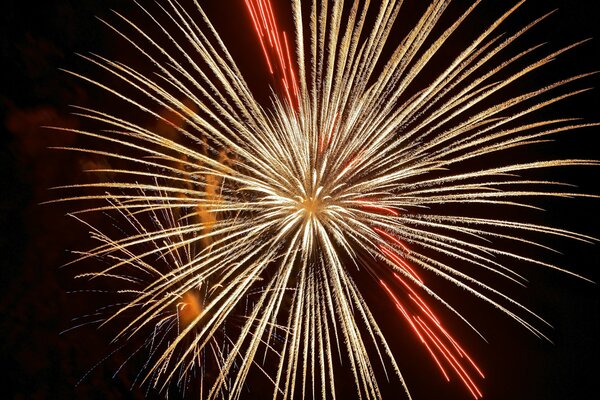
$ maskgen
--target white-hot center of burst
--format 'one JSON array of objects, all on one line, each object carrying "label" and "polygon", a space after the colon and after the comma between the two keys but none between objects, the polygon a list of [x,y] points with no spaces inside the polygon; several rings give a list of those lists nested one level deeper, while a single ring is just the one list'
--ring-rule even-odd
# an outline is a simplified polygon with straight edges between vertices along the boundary
[{"label": "white-hot center of burst", "polygon": [[300,205],[301,209],[305,212],[305,216],[308,218],[312,217],[317,218],[323,207],[322,200],[317,197],[309,197],[304,199]]}]

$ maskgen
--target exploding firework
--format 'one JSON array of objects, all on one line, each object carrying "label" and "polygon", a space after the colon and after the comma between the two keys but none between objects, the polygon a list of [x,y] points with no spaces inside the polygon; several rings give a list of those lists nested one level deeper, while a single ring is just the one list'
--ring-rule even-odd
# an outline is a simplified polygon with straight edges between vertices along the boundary
[{"label": "exploding firework", "polygon": [[[580,74],[514,96],[503,93],[578,43],[541,55],[537,45],[505,58],[502,53],[543,20],[547,14],[511,34],[502,35],[496,30],[522,3],[510,8],[451,59],[442,63],[436,58],[477,7],[477,1],[450,24],[440,23],[449,1],[435,1],[425,8],[415,24],[397,44],[390,35],[403,9],[402,1],[292,2],[294,36],[282,30],[269,0],[246,0],[238,11],[248,13],[272,86],[269,104],[258,102],[230,52],[198,3],[187,9],[174,0],[164,0],[155,14],[142,8],[154,34],[119,13],[120,27],[109,23],[157,72],[152,76],[97,54],[83,57],[123,83],[126,90],[71,72],[164,125],[159,130],[116,114],[79,107],[75,113],[104,128],[96,130],[67,130],[93,139],[99,147],[70,149],[108,158],[109,166],[96,170],[109,180],[75,186],[85,194],[60,199],[94,202],[73,215],[84,223],[87,213],[101,213],[114,220],[112,232],[87,223],[98,246],[81,254],[74,262],[93,260],[104,268],[77,276],[108,289],[116,300],[92,316],[95,323],[118,325],[115,344],[141,343],[132,353],[147,355],[136,381],[164,392],[173,383],[185,390],[198,390],[201,398],[240,398],[250,374],[261,373],[273,384],[273,398],[314,397],[335,398],[338,372],[345,369],[353,378],[358,398],[381,399],[380,381],[394,376],[411,396],[379,318],[369,305],[376,296],[384,297],[405,329],[411,332],[444,380],[456,380],[476,399],[483,395],[478,385],[484,374],[435,310],[444,308],[476,330],[429,282],[441,278],[499,309],[537,336],[545,337],[538,324],[544,320],[491,285],[497,278],[523,285],[524,279],[510,264],[515,260],[571,273],[512,248],[549,248],[535,238],[546,235],[592,242],[588,236],[561,229],[510,219],[511,210],[530,207],[529,198],[586,196],[566,189],[564,183],[530,178],[528,172],[551,167],[597,165],[595,161],[576,159],[511,162],[503,154],[543,141],[558,132],[598,125],[567,118],[531,120],[537,111],[584,91],[562,88],[590,74]],[[501,218],[491,216],[485,210],[494,209]]]}]

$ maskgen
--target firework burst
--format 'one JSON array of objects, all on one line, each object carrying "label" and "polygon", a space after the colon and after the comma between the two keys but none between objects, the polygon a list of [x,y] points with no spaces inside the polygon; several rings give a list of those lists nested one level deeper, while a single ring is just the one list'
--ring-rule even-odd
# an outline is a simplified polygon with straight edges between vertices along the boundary
[{"label": "firework burst", "polygon": [[518,207],[532,207],[527,198],[584,196],[558,182],[528,178],[527,172],[552,167],[598,165],[594,160],[567,159],[513,163],[502,155],[507,151],[544,141],[554,133],[593,126],[570,118],[531,121],[534,112],[584,91],[562,88],[590,74],[576,75],[516,96],[495,97],[579,43],[539,56],[538,45],[503,59],[501,54],[547,16],[543,16],[513,33],[502,35],[497,29],[522,3],[510,8],[430,78],[423,77],[446,44],[477,7],[477,1],[450,24],[440,22],[449,1],[433,1],[397,44],[390,35],[402,11],[402,1],[292,2],[294,36],[282,31],[269,0],[245,0],[245,6],[273,83],[270,105],[259,104],[223,41],[198,3],[187,9],[174,0],[164,0],[155,14],[141,8],[155,33],[151,35],[130,19],[117,13],[121,28],[107,24],[133,46],[142,58],[157,68],[152,77],[126,65],[95,54],[83,57],[128,86],[124,90],[72,72],[169,127],[168,134],[123,117],[84,107],[75,112],[104,130],[67,130],[91,138],[101,146],[74,150],[105,157],[112,166],[98,170],[111,180],[75,186],[85,194],[60,199],[96,202],[72,215],[84,222],[86,213],[102,213],[115,219],[115,233],[88,225],[98,245],[73,261],[100,260],[105,268],[78,276],[109,287],[118,300],[94,317],[94,322],[121,324],[114,342],[124,344],[140,338],[142,345],[133,352],[148,355],[136,381],[165,391],[172,383],[199,390],[201,398],[239,398],[252,370],[261,371],[273,383],[273,398],[313,397],[336,398],[336,371],[343,367],[353,376],[358,398],[381,399],[380,380],[396,378],[411,397],[393,352],[363,289],[376,290],[398,311],[395,316],[415,337],[445,379],[459,381],[475,399],[483,396],[478,384],[485,375],[433,309],[442,306],[476,329],[427,282],[441,277],[505,313],[534,334],[543,337],[536,314],[490,285],[498,277],[521,285],[525,279],[509,265],[511,259],[568,272],[559,267],[508,249],[519,247],[548,248],[527,235],[548,235],[592,242],[590,237],[553,227],[488,216],[480,210],[490,208],[505,216]]}]

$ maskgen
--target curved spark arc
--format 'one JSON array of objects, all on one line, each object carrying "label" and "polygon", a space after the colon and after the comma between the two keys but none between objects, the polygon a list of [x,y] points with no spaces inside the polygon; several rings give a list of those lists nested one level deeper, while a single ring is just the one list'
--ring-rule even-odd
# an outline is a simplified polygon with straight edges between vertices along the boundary
[{"label": "curved spark arc", "polygon": [[[185,388],[195,367],[204,371],[205,354],[212,354],[218,372],[202,393],[209,398],[239,398],[252,367],[262,370],[274,384],[273,398],[311,395],[335,398],[335,358],[347,360],[360,398],[382,398],[375,366],[391,369],[411,398],[393,353],[352,272],[372,276],[447,380],[456,375],[475,399],[483,396],[474,377],[484,375],[421,296],[424,292],[474,328],[458,311],[427,287],[427,277],[438,275],[499,309],[537,336],[546,337],[520,314],[545,322],[536,314],[479,279],[476,271],[487,271],[521,285],[525,278],[503,264],[501,259],[515,259],[570,273],[562,268],[493,246],[494,239],[551,250],[545,245],[509,232],[540,233],[583,241],[595,240],[587,236],[541,225],[445,213],[434,207],[445,204],[532,207],[525,199],[539,197],[582,197],[559,182],[520,178],[521,172],[552,167],[598,165],[597,161],[570,159],[508,164],[463,172],[460,166],[471,159],[545,141],[550,134],[598,125],[565,118],[535,122],[518,122],[537,111],[585,90],[551,93],[590,74],[577,75],[490,106],[484,101],[581,43],[559,49],[500,79],[518,60],[539,50],[537,45],[498,63],[494,58],[550,14],[546,14],[506,38],[495,31],[523,2],[509,9],[469,45],[433,80],[423,85],[418,79],[432,59],[480,3],[476,2],[438,36],[433,37],[449,1],[433,1],[387,60],[383,56],[403,1],[387,0],[374,7],[369,1],[335,2],[313,1],[305,8],[300,0],[292,1],[296,46],[293,54],[291,36],[280,30],[269,0],[244,0],[268,70],[274,81],[271,109],[258,104],[229,51],[197,1],[189,12],[177,0],[165,0],[158,6],[171,31],[156,16],[139,6],[170,46],[166,47],[125,16],[115,14],[137,39],[106,23],[159,70],[152,78],[124,64],[96,55],[82,57],[128,85],[128,93],[72,72],[173,129],[173,137],[98,110],[77,108],[77,115],[108,127],[104,132],[65,129],[119,147],[123,152],[73,148],[131,166],[100,169],[122,180],[71,186],[79,189],[110,191],[58,200],[109,200],[108,205],[95,205],[77,213],[114,211],[130,223],[136,232],[116,240],[90,227],[101,244],[76,259],[100,258],[110,266],[81,278],[114,279],[143,287],[118,293],[134,297],[108,316],[105,325],[139,310],[121,329],[114,341],[126,341],[158,328],[165,346],[153,347],[142,380],[164,391],[174,380]],[[210,289],[200,302],[194,293],[209,283]],[[280,360],[271,372],[264,361],[272,356]],[[162,272],[149,259],[172,265]],[[222,345],[214,339],[228,326]],[[149,104],[157,104],[164,112],[155,111]]]}]

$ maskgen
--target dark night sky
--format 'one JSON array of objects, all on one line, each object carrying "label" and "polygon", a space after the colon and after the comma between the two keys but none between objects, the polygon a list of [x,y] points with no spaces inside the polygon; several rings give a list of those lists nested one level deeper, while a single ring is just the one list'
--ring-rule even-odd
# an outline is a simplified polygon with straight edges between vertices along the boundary
[{"label": "dark night sky", "polygon": [[[107,353],[108,339],[103,332],[90,327],[59,336],[61,331],[73,325],[72,318],[92,310],[94,306],[65,292],[74,288],[71,271],[58,268],[72,257],[65,249],[86,248],[85,229],[64,216],[70,205],[38,205],[54,197],[49,187],[85,181],[82,171],[99,160],[47,149],[52,146],[85,145],[80,138],[49,133],[42,125],[80,126],[81,121],[69,113],[68,104],[110,106],[112,99],[62,72],[57,68],[68,68],[94,76],[95,70],[73,54],[91,51],[135,62],[126,46],[93,16],[111,19],[110,7],[136,15],[129,0],[58,0],[38,3],[4,0],[0,10],[0,48],[3,72],[0,76],[1,145],[0,150],[0,225],[3,229],[0,239],[0,273],[0,355],[4,398],[26,399],[65,398],[144,398],[144,389],[128,389],[135,369],[126,369],[114,378],[110,378],[126,354],[116,354],[93,370],[77,387],[76,382]],[[457,321],[450,322],[489,376],[482,385],[486,399],[589,399],[598,393],[599,286],[550,271],[518,265],[531,282],[527,290],[509,288],[510,293],[543,316],[555,327],[544,331],[555,343],[541,342],[499,312],[460,293],[451,292],[450,297],[484,333],[490,342],[486,344]],[[503,27],[509,33],[548,11],[559,7],[559,11],[524,38],[524,45],[548,41],[550,50],[590,36],[596,39],[563,56],[527,80],[533,88],[573,74],[600,69],[600,11],[590,1],[529,1]],[[206,8],[255,90],[266,96],[266,83],[260,50],[249,28],[243,1],[221,0]],[[416,341],[408,344],[396,338],[400,362],[415,399],[469,399],[468,393],[457,383],[447,385]],[[573,200],[540,202],[548,213],[532,215],[540,221],[600,237],[599,200]],[[559,142],[535,149],[536,157],[600,158],[598,127],[557,136]],[[550,240],[564,255],[544,255],[545,260],[563,265],[599,283],[600,246]],[[559,116],[581,117],[588,121],[600,121],[600,89],[596,89],[542,113],[540,118],[556,111]],[[577,184],[581,192],[600,194],[600,170],[579,167],[544,176]],[[460,49],[499,12],[498,2],[487,1],[450,46]],[[600,86],[599,77],[592,77],[572,87]],[[397,383],[383,388],[390,398],[400,391]],[[446,21],[463,9],[459,0],[449,11]],[[414,24],[415,17],[407,14],[406,19]]]}]

